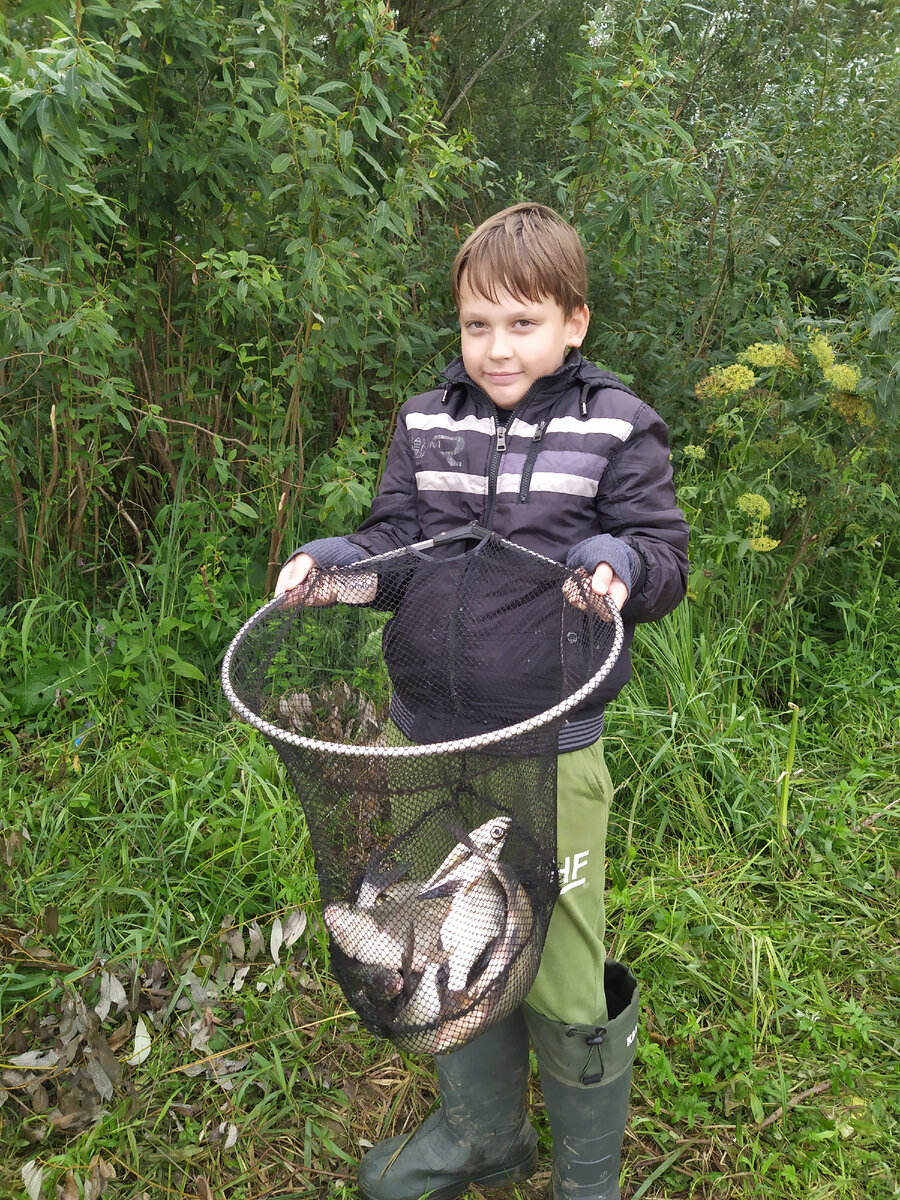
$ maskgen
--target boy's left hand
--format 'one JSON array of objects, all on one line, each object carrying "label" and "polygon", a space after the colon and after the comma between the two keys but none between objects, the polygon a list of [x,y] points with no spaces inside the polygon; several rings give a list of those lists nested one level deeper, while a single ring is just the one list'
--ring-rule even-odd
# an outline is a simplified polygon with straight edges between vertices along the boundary
[{"label": "boy's left hand", "polygon": [[596,568],[593,574],[591,584],[593,592],[600,595],[606,595],[618,610],[622,609],[628,597],[628,589],[624,581],[617,574],[609,563],[601,562]]},{"label": "boy's left hand", "polygon": [[619,611],[627,600],[628,592],[627,586],[608,563],[602,561],[596,568],[592,576],[588,576],[587,570],[581,567],[576,568],[573,579],[568,580],[563,586],[563,596],[575,607],[585,611],[591,606],[590,600],[586,592],[587,582],[590,577],[591,592],[597,595],[606,597]]}]

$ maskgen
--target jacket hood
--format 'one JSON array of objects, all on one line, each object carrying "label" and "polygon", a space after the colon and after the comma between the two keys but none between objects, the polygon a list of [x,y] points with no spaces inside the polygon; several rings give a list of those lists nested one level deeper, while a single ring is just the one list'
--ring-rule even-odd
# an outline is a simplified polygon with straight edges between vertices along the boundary
[{"label": "jacket hood", "polygon": [[[551,375],[543,377],[535,383],[519,404],[528,403],[529,407],[539,390],[539,407],[545,407],[574,385],[582,389],[583,395],[592,388],[605,383],[630,392],[615,376],[583,358],[579,350],[573,348],[559,368]],[[467,374],[461,355],[450,362],[441,373],[441,377],[450,388],[465,388],[471,395],[483,397],[490,405],[494,404],[484,391]]]}]

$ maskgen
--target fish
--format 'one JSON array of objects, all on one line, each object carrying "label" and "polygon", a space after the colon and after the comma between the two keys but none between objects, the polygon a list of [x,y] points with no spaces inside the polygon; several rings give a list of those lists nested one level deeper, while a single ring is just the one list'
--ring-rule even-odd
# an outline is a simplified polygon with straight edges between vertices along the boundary
[{"label": "fish", "polygon": [[[505,911],[504,893],[490,870],[491,865],[485,858],[482,862],[485,873],[475,876],[469,881],[457,884],[447,914],[440,927],[439,942],[442,954],[446,955],[448,968],[447,989],[452,992],[460,992],[467,986],[472,969],[488,947],[501,933],[504,927]],[[433,889],[422,898],[430,897],[440,889]]]},{"label": "fish", "polygon": [[[371,856],[364,872],[355,903],[336,901],[324,906],[323,915],[329,932],[346,955],[368,965],[399,969],[404,957],[410,960],[411,970],[423,970],[434,949],[440,924],[456,905],[456,911],[448,931],[455,934],[462,902],[457,893],[484,892],[486,865],[498,858],[512,821],[510,817],[503,816],[484,823],[456,845],[424,886],[405,879],[412,868],[405,862],[383,869],[385,851]],[[408,951],[410,924],[415,931],[413,952]]]},{"label": "fish", "polygon": [[367,908],[341,901],[331,902],[324,907],[323,916],[327,929],[343,953],[349,958],[366,965],[396,972],[422,973],[435,951],[441,924],[447,913],[447,901],[441,897],[436,900],[419,900],[418,893],[420,885],[416,881],[400,880],[383,888],[374,907]]},{"label": "fish", "polygon": [[503,816],[488,821],[468,835],[469,847],[463,841],[457,844],[419,893],[420,900],[449,896],[452,900],[440,930],[440,949],[447,959],[448,969],[447,990],[460,993],[467,985],[471,971],[491,943],[502,932],[505,915],[503,890],[493,872],[512,823],[511,817]]},{"label": "fish", "polygon": [[530,901],[515,872],[499,860],[513,820],[499,815],[463,836],[424,884],[410,878],[411,866],[404,863],[385,868],[383,851],[368,861],[355,902],[332,901],[323,908],[327,931],[349,962],[344,967],[353,994],[365,1006],[373,1006],[402,1048],[440,1054],[467,1042],[490,1022],[510,985],[521,991],[530,983],[538,955],[523,952],[533,932],[534,916]]},{"label": "fish", "polygon": [[396,928],[381,927],[369,912],[344,902],[332,902],[323,907],[323,917],[327,928],[339,947],[347,956],[367,965],[399,968],[404,955],[403,931]]},{"label": "fish", "polygon": [[427,964],[401,1013],[401,1019],[403,1027],[431,1027],[440,1022],[446,1006],[446,964],[432,959]]},{"label": "fish", "polygon": [[459,1017],[441,1022],[436,1030],[428,1052],[434,1054],[445,1053],[468,1042],[489,1024],[501,1000],[508,995],[516,995],[530,986],[539,963],[541,950],[540,939],[534,938],[534,913],[526,891],[511,868],[499,862],[492,866],[492,871],[505,896],[506,916],[502,933],[491,946],[474,976],[464,991],[452,997],[453,1008],[462,1013]]},{"label": "fish", "polygon": [[473,872],[480,875],[481,869],[472,860],[474,855],[485,860],[497,862],[512,824],[510,816],[499,816],[491,819],[469,833],[465,840],[457,843],[419,892],[422,896],[438,886],[451,886],[458,882],[465,883]]}]

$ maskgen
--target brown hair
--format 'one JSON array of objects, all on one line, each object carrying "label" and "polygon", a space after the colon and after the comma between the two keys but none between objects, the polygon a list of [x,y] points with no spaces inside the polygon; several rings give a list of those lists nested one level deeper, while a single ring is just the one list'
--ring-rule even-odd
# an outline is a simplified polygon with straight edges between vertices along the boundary
[{"label": "brown hair", "polygon": [[495,303],[501,288],[518,299],[538,302],[550,296],[559,304],[567,319],[586,303],[587,283],[586,259],[580,239],[574,228],[553,210],[541,204],[526,202],[504,209],[484,221],[464,242],[455,259],[451,274],[451,291],[458,309],[463,280],[471,290]]}]

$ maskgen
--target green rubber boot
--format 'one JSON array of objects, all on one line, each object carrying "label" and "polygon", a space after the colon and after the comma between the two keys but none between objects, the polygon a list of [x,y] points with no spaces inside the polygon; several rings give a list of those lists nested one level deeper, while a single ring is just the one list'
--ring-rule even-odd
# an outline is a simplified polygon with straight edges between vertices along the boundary
[{"label": "green rubber boot", "polygon": [[537,1136],[526,1111],[526,1094],[530,1072],[528,1033],[520,1010],[460,1049],[435,1057],[441,1098],[440,1107],[411,1134],[394,1137],[378,1144],[363,1157],[359,1170],[359,1189],[365,1200],[418,1200],[427,1195],[430,1200],[450,1200],[461,1195],[471,1183],[498,1187],[530,1178],[537,1166]]},{"label": "green rubber boot", "polygon": [[551,1200],[621,1200],[618,1182],[638,1024],[639,992],[637,980],[623,964],[606,960],[604,983],[610,1016],[602,1026],[565,1025],[547,1018],[525,1006],[524,1013],[538,1060],[545,1105],[553,1136]]}]

